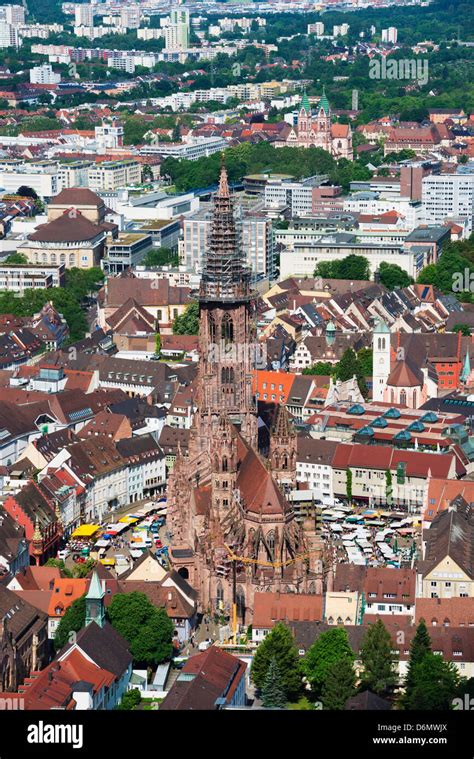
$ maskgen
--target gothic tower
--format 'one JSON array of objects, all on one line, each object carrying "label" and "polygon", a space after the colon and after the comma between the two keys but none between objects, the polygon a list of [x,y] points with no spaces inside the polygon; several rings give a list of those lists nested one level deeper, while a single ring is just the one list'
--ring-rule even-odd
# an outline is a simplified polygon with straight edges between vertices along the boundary
[{"label": "gothic tower", "polygon": [[276,408],[275,416],[270,433],[270,452],[269,456],[273,475],[280,485],[295,485],[296,478],[297,437],[295,431],[291,423],[286,406],[278,405]]},{"label": "gothic tower", "polygon": [[209,249],[204,264],[199,294],[200,316],[200,357],[197,425],[201,451],[209,449],[209,442],[217,432],[220,414],[224,412],[251,446],[257,446],[257,420],[252,388],[252,377],[256,347],[255,316],[255,303],[250,287],[250,271],[245,264],[235,223],[226,170],[222,165],[218,191],[215,198]]}]

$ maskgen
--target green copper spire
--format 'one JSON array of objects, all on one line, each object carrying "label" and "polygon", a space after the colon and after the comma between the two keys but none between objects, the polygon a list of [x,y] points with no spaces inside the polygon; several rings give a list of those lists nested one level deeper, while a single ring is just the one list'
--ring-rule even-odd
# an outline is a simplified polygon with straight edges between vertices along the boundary
[{"label": "green copper spire", "polygon": [[308,97],[306,91],[304,91],[300,107],[300,109],[304,109],[308,114],[311,112],[311,108]]},{"label": "green copper spire", "polygon": [[100,627],[103,627],[105,623],[105,615],[104,600],[105,592],[102,587],[100,580],[96,571],[94,571],[90,582],[88,591],[86,595],[86,615],[85,624],[87,625],[94,620]]},{"label": "green copper spire", "polygon": [[326,115],[328,115],[330,109],[329,102],[326,95],[324,85],[323,87],[323,91],[319,104],[319,109],[323,109]]},{"label": "green copper spire", "polygon": [[460,378],[463,383],[465,383],[468,379],[471,372],[470,358],[469,354],[469,350],[466,350],[466,353],[462,371],[461,372]]}]

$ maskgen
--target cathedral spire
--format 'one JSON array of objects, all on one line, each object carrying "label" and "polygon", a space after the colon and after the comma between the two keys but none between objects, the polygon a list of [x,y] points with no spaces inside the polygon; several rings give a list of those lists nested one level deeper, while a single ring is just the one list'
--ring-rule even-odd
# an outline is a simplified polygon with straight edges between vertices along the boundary
[{"label": "cathedral spire", "polygon": [[240,237],[235,224],[233,204],[229,188],[226,168],[222,159],[218,190],[214,197],[214,209],[211,227],[210,242],[209,248],[206,254],[203,269],[200,292],[200,301],[216,301],[227,302],[245,299],[250,297],[250,272],[243,260]]}]

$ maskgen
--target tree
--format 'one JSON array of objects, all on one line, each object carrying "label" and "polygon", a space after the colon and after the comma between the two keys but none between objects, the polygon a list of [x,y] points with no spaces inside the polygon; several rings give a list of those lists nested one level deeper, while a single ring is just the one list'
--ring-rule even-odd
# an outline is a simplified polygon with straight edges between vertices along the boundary
[{"label": "tree", "polygon": [[164,608],[157,608],[152,604],[144,593],[135,591],[130,593],[115,595],[109,607],[108,612],[111,624],[129,643],[130,651],[137,665],[155,665],[171,657],[172,651],[172,643],[173,625]]},{"label": "tree", "polygon": [[175,318],[173,324],[173,334],[180,334],[197,335],[199,331],[199,304],[195,301],[187,305],[183,313]]},{"label": "tree", "polygon": [[335,370],[335,366],[329,362],[317,362],[317,363],[305,368],[302,373],[306,375],[331,376]]},{"label": "tree", "polygon": [[393,502],[393,498],[392,493],[393,493],[392,484],[392,474],[390,469],[387,469],[385,473],[386,487],[386,502],[388,506]]},{"label": "tree", "polygon": [[420,662],[413,667],[411,691],[403,702],[404,708],[412,710],[445,711],[453,708],[453,700],[458,694],[460,679],[454,662],[446,662],[441,655],[430,652],[424,654]]},{"label": "tree", "polygon": [[344,382],[350,379],[355,375],[357,375],[359,368],[357,360],[357,356],[355,352],[352,348],[347,348],[336,367],[336,378]]},{"label": "tree", "polygon": [[24,197],[28,197],[33,199],[37,199],[39,197],[38,196],[35,190],[30,187],[22,185],[18,189],[16,193],[19,196]]},{"label": "tree", "polygon": [[396,288],[403,288],[412,284],[413,280],[401,267],[395,264],[390,264],[385,262],[381,262],[379,270],[380,281],[388,290],[393,290]]},{"label": "tree", "polygon": [[86,610],[85,594],[79,598],[75,600],[67,610],[61,619],[55,633],[54,642],[55,649],[59,650],[70,641],[70,636],[71,632],[77,632],[83,628],[85,624]]},{"label": "tree", "polygon": [[179,265],[179,259],[178,255],[173,253],[172,250],[166,247],[152,248],[145,256],[142,263],[145,267],[155,267],[167,265]]},{"label": "tree", "polygon": [[60,569],[61,574],[65,577],[72,577],[73,575],[71,571],[65,565],[64,561],[59,559],[51,558],[46,561],[45,566],[56,567]]},{"label": "tree", "polygon": [[316,277],[357,280],[370,280],[370,273],[369,262],[365,257],[352,254],[339,260],[333,261],[322,261],[317,264],[314,271],[314,276]]},{"label": "tree", "polygon": [[329,710],[343,710],[347,700],[354,695],[356,678],[352,661],[348,657],[335,662],[328,668],[322,690],[322,701],[324,709]]},{"label": "tree", "polygon": [[351,469],[347,469],[346,478],[346,495],[349,502],[350,504],[352,501],[352,471]]},{"label": "tree", "polygon": [[457,323],[459,324],[455,324],[452,328],[452,332],[460,332],[464,336],[470,336],[471,332],[471,328],[467,324],[461,323]]},{"label": "tree", "polygon": [[117,710],[135,710],[141,701],[141,694],[139,689],[134,688],[125,692],[123,695],[121,702],[114,708]]},{"label": "tree", "polygon": [[262,689],[262,704],[267,708],[284,708],[286,704],[286,700],[285,693],[279,668],[276,659],[272,658],[268,669]]},{"label": "tree", "polygon": [[10,265],[24,265],[28,264],[28,259],[23,253],[16,252],[9,255],[5,260],[5,264]]},{"label": "tree", "polygon": [[389,692],[397,684],[397,678],[391,637],[380,618],[376,623],[369,625],[361,643],[360,657],[362,666],[360,676],[362,689],[369,689],[381,696]]},{"label": "tree", "polygon": [[159,355],[161,350],[161,337],[159,333],[156,333],[155,340],[155,351],[156,355]]},{"label": "tree", "polygon": [[260,691],[264,686],[266,677],[271,661],[275,659],[278,667],[285,696],[287,700],[296,701],[302,691],[302,681],[299,657],[290,630],[281,623],[277,623],[257,649],[253,661],[251,671],[251,678]]},{"label": "tree", "polygon": [[401,700],[403,704],[407,704],[412,696],[415,685],[415,669],[422,661],[425,655],[431,652],[431,640],[424,619],[421,619],[418,625],[410,647],[410,656],[406,675],[404,683],[405,691]]},{"label": "tree", "polygon": [[321,633],[308,650],[303,661],[303,671],[316,697],[320,697],[330,669],[334,664],[339,663],[344,660],[348,661],[352,664],[354,656],[348,640],[347,631],[342,627],[335,627],[325,632]]}]

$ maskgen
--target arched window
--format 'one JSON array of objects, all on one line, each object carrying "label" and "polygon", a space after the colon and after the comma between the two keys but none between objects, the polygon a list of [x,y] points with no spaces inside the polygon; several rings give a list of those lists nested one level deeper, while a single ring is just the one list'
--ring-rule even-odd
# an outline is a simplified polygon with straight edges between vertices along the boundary
[{"label": "arched window", "polygon": [[286,454],[283,456],[282,463],[282,470],[287,470],[288,468],[288,457]]},{"label": "arched window", "polygon": [[50,258],[50,263],[52,264],[56,264],[57,260],[57,257],[55,253],[51,253]]},{"label": "arched window", "polygon": [[60,262],[61,264],[65,264],[66,262],[66,254],[62,253],[61,255],[60,253]]},{"label": "arched window", "polygon": [[234,327],[232,318],[229,313],[225,313],[222,319],[221,328],[221,336],[225,343],[234,342]]},{"label": "arched window", "polygon": [[223,367],[221,373],[221,380],[222,384],[233,384],[234,382],[234,369],[231,367]]},{"label": "arched window", "polygon": [[70,253],[69,256],[69,266],[74,266],[75,262],[75,255],[74,253]]},{"label": "arched window", "polygon": [[224,600],[224,593],[222,584],[220,581],[217,583],[216,592],[216,598],[218,603]]},{"label": "arched window", "polygon": [[228,470],[228,460],[226,456],[225,455],[222,459],[222,470],[223,472],[227,472]]},{"label": "arched window", "polygon": [[400,404],[402,405],[406,405],[406,392],[403,388],[400,393]]},{"label": "arched window", "polygon": [[47,262],[47,255],[48,254],[44,253],[42,255],[42,262],[45,263]]}]

